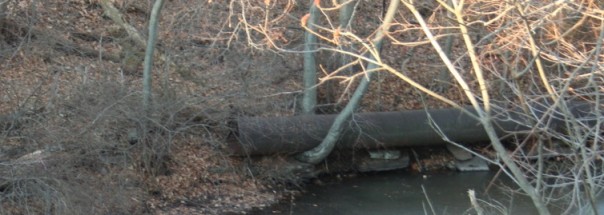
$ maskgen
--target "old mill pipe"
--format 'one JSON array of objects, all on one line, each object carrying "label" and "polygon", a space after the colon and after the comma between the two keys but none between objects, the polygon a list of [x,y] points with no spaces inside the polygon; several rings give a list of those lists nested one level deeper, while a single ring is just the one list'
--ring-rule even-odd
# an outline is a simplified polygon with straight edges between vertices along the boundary
[{"label": "old mill pipe", "polygon": [[[448,109],[416,110],[397,112],[379,112],[355,114],[348,124],[337,145],[338,148],[386,148],[410,146],[443,144],[447,142],[435,130],[435,124],[449,140],[461,143],[471,143],[484,142],[489,140],[487,135],[479,121],[458,109]],[[232,155],[263,155],[279,153],[290,154],[306,151],[320,144],[322,140],[326,135],[336,115],[303,115],[299,116],[279,117],[241,117],[236,120],[237,141],[230,141],[228,149]],[[529,125],[533,124],[524,120],[529,118],[517,111],[500,111],[493,111],[493,122],[495,122],[497,134],[501,137],[511,133],[520,134],[529,130]],[[569,110],[576,119],[594,120],[585,117],[593,114],[593,104],[583,103],[572,103]],[[560,114],[548,114],[544,121],[549,121],[548,126],[554,129],[562,129],[564,116]],[[548,107],[544,106],[535,106],[531,113],[539,117],[543,116]],[[465,107],[469,112],[476,113],[471,107]]]}]

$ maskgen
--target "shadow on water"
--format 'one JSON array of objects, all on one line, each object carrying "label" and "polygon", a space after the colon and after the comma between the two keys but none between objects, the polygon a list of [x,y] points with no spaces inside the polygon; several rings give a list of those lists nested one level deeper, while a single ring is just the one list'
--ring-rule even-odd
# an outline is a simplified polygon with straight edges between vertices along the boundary
[{"label": "shadow on water", "polygon": [[[319,185],[312,185],[306,188],[306,192],[288,202],[253,214],[328,214],[332,215],[377,214],[382,215],[399,214],[477,214],[472,208],[468,195],[468,190],[475,190],[478,199],[484,200],[481,204],[485,210],[485,214],[536,214],[537,212],[527,196],[512,193],[508,187],[513,187],[513,182],[505,176],[500,176],[489,189],[488,193],[483,193],[495,175],[495,172],[443,172],[423,174],[410,173],[405,171],[392,172],[361,176],[356,178],[345,179],[341,181]],[[434,213],[430,208],[427,198],[431,202]]]}]

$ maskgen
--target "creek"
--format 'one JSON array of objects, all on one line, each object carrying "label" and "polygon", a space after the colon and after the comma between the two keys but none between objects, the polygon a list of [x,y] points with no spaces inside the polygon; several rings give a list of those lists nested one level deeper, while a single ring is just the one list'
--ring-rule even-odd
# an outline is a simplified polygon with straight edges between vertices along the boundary
[{"label": "creek", "polygon": [[335,180],[309,185],[302,194],[277,205],[252,214],[321,214],[338,215],[373,214],[377,215],[426,214],[455,214],[477,214],[472,208],[468,195],[468,190],[474,190],[479,200],[485,200],[481,204],[485,210],[485,214],[501,214],[530,215],[538,213],[529,198],[523,195],[511,191],[516,188],[512,181],[506,175],[500,175],[494,180],[496,173],[492,171],[478,172],[456,172],[450,171],[421,174],[404,171],[392,171]]}]

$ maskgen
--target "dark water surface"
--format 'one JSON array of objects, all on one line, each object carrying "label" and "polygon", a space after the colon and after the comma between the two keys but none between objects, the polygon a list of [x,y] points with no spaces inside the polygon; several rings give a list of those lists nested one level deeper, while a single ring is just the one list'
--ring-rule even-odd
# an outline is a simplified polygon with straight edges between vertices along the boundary
[{"label": "dark water surface", "polygon": [[[485,195],[484,191],[495,175],[495,172],[446,172],[423,174],[416,174],[403,171],[360,176],[322,185],[313,185],[306,188],[306,192],[289,202],[278,205],[255,214],[323,214],[337,215],[372,214],[378,215],[403,214],[477,214],[472,208],[468,195],[468,190],[475,190],[476,196],[487,202],[482,202],[486,214],[525,214],[529,215],[537,213],[528,197],[518,194],[514,194],[504,187],[513,186],[513,182],[501,174]],[[431,202],[434,213],[430,208],[427,198]]]}]

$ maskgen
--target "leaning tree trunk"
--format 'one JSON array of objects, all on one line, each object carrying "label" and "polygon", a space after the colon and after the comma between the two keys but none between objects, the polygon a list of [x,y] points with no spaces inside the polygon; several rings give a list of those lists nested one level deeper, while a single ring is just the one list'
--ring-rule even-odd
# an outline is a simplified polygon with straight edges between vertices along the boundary
[{"label": "leaning tree trunk", "polygon": [[[368,87],[377,65],[373,63],[369,63],[368,68],[367,77],[362,78],[361,82],[353,94],[349,102],[344,109],[336,118],[327,135],[323,140],[320,145],[310,150],[298,155],[296,158],[300,161],[312,164],[316,164],[320,162],[331,153],[344,128],[345,124],[349,121],[353,113],[356,109]],[[400,0],[391,0],[389,8],[384,20],[372,42],[378,54],[380,49],[385,32],[388,30],[398,7]],[[375,59],[377,56],[371,56],[371,59]]]},{"label": "leaning tree trunk", "polygon": [[316,49],[317,39],[314,33],[316,30],[316,23],[318,18],[319,12],[318,4],[317,6],[316,4],[318,1],[311,0],[311,4],[310,8],[309,17],[306,24],[309,30],[305,33],[304,56],[304,73],[303,77],[304,81],[304,93],[302,103],[302,112],[305,114],[314,114],[316,103],[317,105],[317,90],[315,85],[317,84],[316,77],[316,64],[315,57],[314,53]]}]

